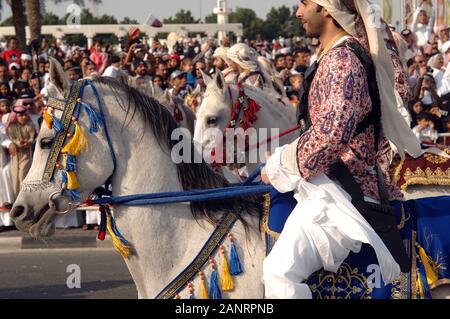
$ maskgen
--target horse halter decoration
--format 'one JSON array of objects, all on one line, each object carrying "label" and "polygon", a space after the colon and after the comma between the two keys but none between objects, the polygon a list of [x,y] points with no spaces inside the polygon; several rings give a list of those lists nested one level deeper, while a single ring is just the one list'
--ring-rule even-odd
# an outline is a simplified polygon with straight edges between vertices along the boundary
[{"label": "horse halter decoration", "polygon": [[230,118],[229,122],[222,133],[223,138],[222,141],[222,145],[213,149],[211,152],[211,156],[214,158],[216,155],[217,149],[222,148],[223,152],[223,162],[220,164],[215,161],[213,162],[213,166],[218,167],[216,166],[226,165],[226,160],[224,160],[226,157],[226,151],[223,145],[226,144],[226,135],[225,133],[227,129],[236,129],[238,124],[239,124],[244,131],[252,127],[252,126],[258,119],[257,114],[261,108],[255,101],[246,95],[244,86],[239,83],[236,86],[238,92],[238,96],[235,102],[234,100],[230,84],[225,85],[227,88],[230,106]]},{"label": "horse halter decoration", "polygon": [[[80,199],[78,191],[79,185],[77,178],[77,158],[87,145],[87,139],[84,131],[78,123],[78,119],[82,110],[84,110],[90,121],[89,134],[97,133],[101,127],[103,127],[107,138],[114,165],[114,172],[116,165],[116,160],[110,139],[105,124],[103,108],[97,91],[91,80],[84,80],[76,82],[72,85],[69,96],[67,100],[61,100],[51,97],[48,98],[47,106],[44,110],[43,116],[45,124],[50,129],[54,129],[56,133],[45,168],[43,176],[41,181],[24,183],[21,190],[27,192],[52,188],[61,189],[52,193],[48,199],[50,207],[55,209],[56,213],[62,215],[66,214],[76,207]],[[100,110],[100,114],[89,104],[81,100],[83,93],[86,86],[91,86],[97,99],[97,102]],[[57,196],[63,196],[66,192],[71,198],[68,209],[64,211],[57,211],[55,202],[54,201]],[[53,181],[56,169],[61,172],[62,185],[58,188]],[[63,112],[60,120],[54,114],[56,109]],[[63,164],[57,163],[61,156]],[[71,140],[64,146],[67,139]]]}]

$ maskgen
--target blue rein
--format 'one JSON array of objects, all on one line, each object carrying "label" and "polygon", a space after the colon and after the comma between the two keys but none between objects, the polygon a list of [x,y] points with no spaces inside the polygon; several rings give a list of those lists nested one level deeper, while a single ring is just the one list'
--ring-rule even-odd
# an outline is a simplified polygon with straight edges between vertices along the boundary
[{"label": "blue rein", "polygon": [[113,196],[90,201],[90,204],[95,205],[116,205],[135,206],[158,205],[162,205],[189,202],[200,202],[218,200],[237,197],[246,196],[264,193],[268,193],[274,189],[272,185],[262,185],[259,183],[254,183],[254,181],[260,174],[262,166],[259,166],[249,177],[244,183],[223,188],[196,190],[192,191],[172,192],[155,193],[123,196]]}]

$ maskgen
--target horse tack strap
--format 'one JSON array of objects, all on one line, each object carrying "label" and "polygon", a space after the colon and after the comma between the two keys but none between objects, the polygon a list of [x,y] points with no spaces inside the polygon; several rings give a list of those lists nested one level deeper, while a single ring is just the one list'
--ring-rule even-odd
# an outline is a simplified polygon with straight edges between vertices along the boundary
[{"label": "horse tack strap", "polygon": [[58,99],[52,97],[48,97],[47,101],[48,99],[47,105],[52,108],[55,109],[62,111],[64,111],[67,103],[67,101]]},{"label": "horse tack strap", "polygon": [[218,248],[220,244],[234,225],[237,220],[237,218],[231,214],[227,214],[216,227],[214,231],[193,261],[167,286],[154,298],[157,299],[171,299],[196,276],[208,260]]},{"label": "horse tack strap", "polygon": [[[63,128],[56,136],[49,155],[43,176],[43,182],[50,182],[52,178],[58,159],[66,138],[68,132],[72,122],[72,117],[74,114],[78,101],[80,91],[85,82],[83,81],[78,81],[73,85],[71,90],[69,96],[67,104],[62,107],[63,111],[61,122],[63,124]],[[63,102],[59,100],[53,99],[49,99],[48,106],[57,109],[61,106]]]}]

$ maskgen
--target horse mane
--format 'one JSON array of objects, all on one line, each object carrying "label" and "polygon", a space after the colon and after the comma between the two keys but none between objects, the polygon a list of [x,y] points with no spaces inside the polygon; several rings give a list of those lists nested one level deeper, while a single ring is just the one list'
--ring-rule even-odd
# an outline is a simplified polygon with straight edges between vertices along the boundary
[{"label": "horse mane", "polygon": [[[105,85],[111,89],[119,105],[126,113],[125,123],[131,113],[131,122],[137,112],[141,115],[144,121],[149,127],[160,145],[165,146],[170,150],[178,143],[171,138],[173,130],[179,127],[177,123],[167,109],[155,99],[126,84],[119,81],[113,78],[104,77],[100,77],[93,80],[95,84]],[[230,213],[234,215],[246,226],[248,225],[244,218],[245,214],[253,216],[258,216],[262,210],[262,201],[261,196],[247,196],[230,199],[198,202],[191,202],[190,206],[193,216],[196,220],[201,219],[206,219],[213,224],[217,224],[223,216],[218,213]],[[202,157],[202,163],[184,163],[176,164],[179,181],[185,191],[204,189],[209,189],[227,187],[229,184],[223,176],[215,172],[210,165],[205,162]],[[192,155],[196,151],[191,139]],[[128,101],[127,106],[123,101]]]}]

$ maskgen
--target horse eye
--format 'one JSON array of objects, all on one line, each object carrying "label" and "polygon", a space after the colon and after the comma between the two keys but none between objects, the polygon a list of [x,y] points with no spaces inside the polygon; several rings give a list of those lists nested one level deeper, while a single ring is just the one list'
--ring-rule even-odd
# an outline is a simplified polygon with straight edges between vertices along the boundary
[{"label": "horse eye", "polygon": [[217,117],[209,117],[207,120],[207,125],[209,126],[213,126],[217,125],[218,120]]},{"label": "horse eye", "polygon": [[41,149],[50,149],[52,147],[53,143],[53,138],[43,138],[42,140],[41,138],[40,145]]}]

